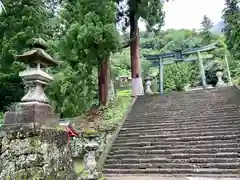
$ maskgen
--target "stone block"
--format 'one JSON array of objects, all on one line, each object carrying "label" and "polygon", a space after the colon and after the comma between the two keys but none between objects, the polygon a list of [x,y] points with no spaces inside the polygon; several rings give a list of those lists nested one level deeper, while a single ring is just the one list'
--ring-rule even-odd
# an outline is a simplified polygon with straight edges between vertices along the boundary
[{"label": "stone block", "polygon": [[16,112],[6,112],[5,115],[4,123],[5,125],[18,124],[23,124],[34,123],[45,124],[50,126],[55,125],[57,125],[59,117],[58,119],[58,116],[54,112],[49,104],[39,103],[23,103],[21,104],[20,105],[20,109]]}]

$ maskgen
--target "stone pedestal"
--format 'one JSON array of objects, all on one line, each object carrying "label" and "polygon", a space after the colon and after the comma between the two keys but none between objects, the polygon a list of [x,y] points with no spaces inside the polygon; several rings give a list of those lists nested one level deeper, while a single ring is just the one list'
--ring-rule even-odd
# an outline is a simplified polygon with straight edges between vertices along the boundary
[{"label": "stone pedestal", "polygon": [[51,126],[56,126],[58,123],[58,118],[57,114],[55,114],[52,108],[49,104],[35,102],[33,103],[20,103],[20,109],[16,112],[7,112],[5,113],[5,117],[4,124],[7,125],[14,124],[18,124],[39,123]]},{"label": "stone pedestal", "polygon": [[65,180],[63,179],[72,180],[76,180],[77,178],[73,166],[67,142],[67,135],[65,131],[53,129],[43,129],[31,127],[31,126],[16,125],[14,126],[7,126],[1,131],[0,136],[1,149],[0,154],[0,179],[4,180],[6,179],[19,180],[17,179],[28,180],[40,180],[47,179],[51,180],[54,179]]}]

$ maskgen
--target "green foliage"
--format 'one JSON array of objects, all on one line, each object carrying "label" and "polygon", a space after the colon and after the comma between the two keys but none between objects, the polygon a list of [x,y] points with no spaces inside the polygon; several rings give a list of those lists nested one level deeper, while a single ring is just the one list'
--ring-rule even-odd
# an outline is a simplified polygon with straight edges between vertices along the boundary
[{"label": "green foliage", "polygon": [[[122,27],[124,31],[130,24],[130,16],[134,15],[135,22],[139,19],[141,18],[146,24],[149,31],[155,30],[159,30],[162,26],[164,22],[164,17],[165,15],[163,11],[163,1],[155,0],[144,0],[146,1],[130,0],[126,1],[122,0],[117,0],[118,6],[117,18],[117,22],[121,24],[121,28]],[[132,23],[131,26],[133,25]]]},{"label": "green foliage", "polygon": [[7,106],[14,102],[19,102],[22,97],[23,97],[24,93],[24,87],[22,83],[22,81],[18,74],[18,70],[15,68],[13,67],[19,67],[15,62],[12,66],[11,70],[9,73],[5,73],[1,72],[1,66],[0,69],[0,111],[6,111]]},{"label": "green foliage", "polygon": [[0,112],[0,124],[3,123],[4,115],[4,113],[2,112]]},{"label": "green foliage", "polygon": [[23,87],[22,82],[18,74],[21,69],[22,71],[24,66],[20,63],[14,62],[14,54],[20,54],[29,49],[29,41],[33,38],[41,36],[43,38],[48,39],[51,29],[47,23],[48,19],[50,15],[46,8],[44,0],[38,1],[18,0],[20,1],[4,0],[4,5],[6,9],[7,13],[0,16],[0,50],[0,93],[0,111],[5,110],[6,106],[13,102],[19,102],[23,94]]},{"label": "green foliage", "polygon": [[166,91],[181,91],[186,85],[191,83],[192,79],[193,68],[195,68],[189,63],[176,63],[178,64],[174,64],[166,66],[164,70],[164,76],[165,80],[164,83],[164,87]]},{"label": "green foliage", "polygon": [[115,19],[116,5],[114,1],[110,0],[103,1],[76,0],[72,1],[67,1],[63,7],[63,9],[60,14],[61,20],[66,28],[62,33],[62,36],[59,41],[54,45],[57,50],[56,56],[63,61],[55,77],[55,80],[48,91],[53,100],[57,110],[64,117],[72,117],[80,115],[86,110],[95,105],[98,104],[98,93],[97,84],[98,68],[101,60],[117,50],[119,46],[119,36],[115,26]]},{"label": "green foliage", "polygon": [[239,1],[237,0],[226,0],[225,2],[226,7],[225,7],[223,15],[224,23],[225,26],[223,30],[225,34],[227,47],[230,53],[236,60],[240,60],[240,25],[239,21],[240,17],[240,12]]},{"label": "green foliage", "polygon": [[108,106],[104,111],[103,117],[104,123],[105,124],[107,124],[107,126],[111,126],[111,125],[115,126],[117,124],[123,119],[129,105],[131,101],[131,91],[129,90],[119,90],[117,93],[117,97],[115,101],[111,102]]},{"label": "green foliage", "polygon": [[48,87],[48,93],[51,98],[49,98],[53,101],[52,104],[56,107],[56,111],[60,113],[64,117],[73,117],[79,115],[87,109],[98,103],[97,102],[96,93],[97,92],[96,77],[93,73],[89,74],[86,70],[86,68],[83,64],[79,64],[79,68],[83,71],[77,72],[66,63],[63,63],[59,68],[57,73],[55,74],[53,83]]},{"label": "green foliage", "polygon": [[[130,53],[129,49],[125,49],[120,52],[116,53],[111,56],[111,65],[112,75],[114,79],[117,77],[122,76],[126,76],[131,77],[131,66]],[[142,76],[146,76],[148,73],[149,69],[151,66],[150,62],[146,60],[142,57],[141,58],[141,64],[142,72]]]},{"label": "green foliage", "polygon": [[201,23],[201,32],[200,32],[202,39],[202,45],[207,45],[211,43],[211,41],[213,34],[211,30],[212,30],[213,26],[213,23],[205,14]]}]

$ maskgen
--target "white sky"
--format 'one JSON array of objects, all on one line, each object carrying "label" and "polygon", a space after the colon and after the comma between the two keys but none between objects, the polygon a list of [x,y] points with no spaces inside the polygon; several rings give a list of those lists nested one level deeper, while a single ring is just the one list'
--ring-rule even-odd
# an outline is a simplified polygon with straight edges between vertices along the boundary
[{"label": "white sky", "polygon": [[[164,9],[166,13],[165,21],[165,25],[162,29],[183,29],[181,28],[190,29],[194,29],[192,28],[198,29],[200,28],[200,24],[202,20],[204,15],[207,15],[214,23],[214,24],[220,21],[221,20],[222,12],[223,8],[224,10],[224,4],[225,0],[169,0],[171,1],[165,3],[164,8]],[[145,24],[141,23],[139,25],[140,29],[145,29],[144,25]]]}]

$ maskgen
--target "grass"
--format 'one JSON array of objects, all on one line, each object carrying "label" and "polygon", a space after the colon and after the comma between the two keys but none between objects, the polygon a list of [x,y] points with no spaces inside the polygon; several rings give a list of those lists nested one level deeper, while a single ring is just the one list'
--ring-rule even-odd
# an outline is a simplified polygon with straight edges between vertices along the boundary
[{"label": "grass", "polygon": [[109,103],[107,107],[104,109],[103,118],[104,123],[116,124],[117,123],[121,120],[122,120],[125,113],[126,112],[129,105],[131,101],[131,91],[129,90],[119,90],[117,93],[117,97],[114,101]]},{"label": "grass", "polygon": [[[123,119],[126,112],[130,104],[132,99],[131,96],[131,90],[118,90],[117,93],[116,99],[108,104],[107,106],[103,108],[101,112],[98,109],[98,111],[91,112],[88,114],[83,117],[85,118],[79,118],[75,119],[75,123],[77,120],[80,124],[81,123],[90,119],[96,121],[100,123],[106,128],[111,129],[111,130],[116,128]],[[75,170],[78,176],[83,172],[84,168],[84,163],[83,159],[79,158],[74,158],[73,161]],[[85,125],[81,125],[82,128]],[[99,111],[100,112],[100,116],[99,113]]]},{"label": "grass", "polygon": [[75,171],[77,175],[78,177],[84,169],[84,163],[83,159],[79,158],[73,158],[73,162]]}]

